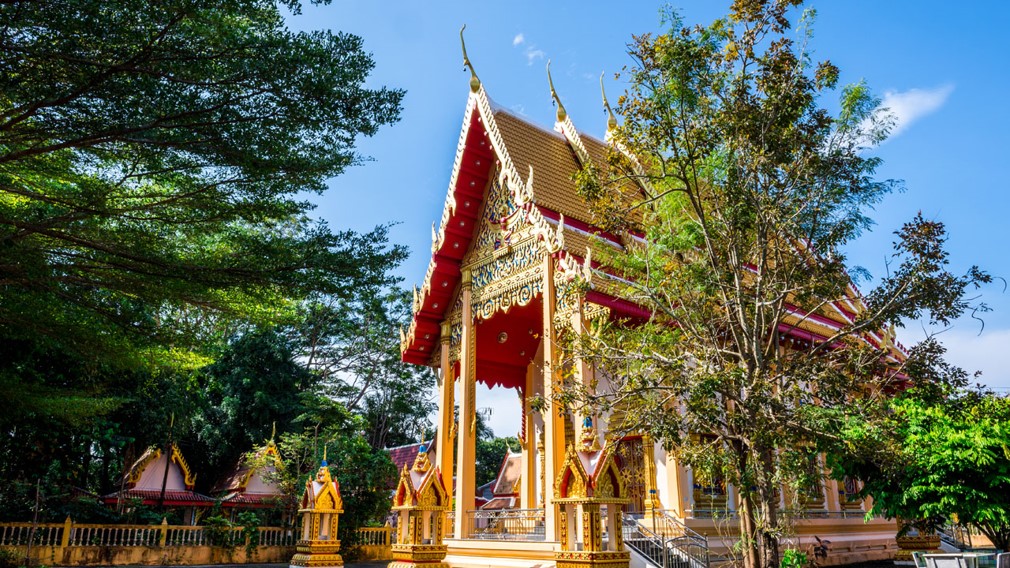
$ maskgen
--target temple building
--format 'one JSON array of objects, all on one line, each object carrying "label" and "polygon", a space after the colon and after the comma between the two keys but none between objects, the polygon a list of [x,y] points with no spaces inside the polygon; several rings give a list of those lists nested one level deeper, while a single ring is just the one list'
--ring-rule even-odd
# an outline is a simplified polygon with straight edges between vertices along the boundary
[{"label": "temple building", "polygon": [[[644,309],[617,296],[606,272],[596,269],[591,259],[593,247],[622,247],[637,235],[614,235],[595,227],[588,205],[578,196],[573,176],[589,163],[604,164],[610,144],[578,131],[551,85],[558,116],[553,128],[540,126],[493,104],[464,51],[464,62],[470,72],[470,88],[442,215],[433,228],[430,263],[420,288],[415,289],[412,321],[401,337],[402,360],[438,369],[439,387],[435,444],[428,457],[454,495],[453,509],[447,513],[445,563],[452,566],[485,565],[629,566],[628,549],[633,565],[670,565],[646,551],[665,550],[684,565],[703,566],[731,546],[736,537],[723,537],[727,523],[713,518],[734,508],[733,488],[719,482],[698,483],[687,469],[644,434],[610,439],[607,416],[582,417],[563,410],[550,396],[560,387],[559,338],[568,333],[579,333],[594,318],[647,318]],[[833,542],[827,563],[838,564],[891,557],[894,546],[895,523],[877,519],[864,523],[865,503],[854,500],[853,485],[826,481],[820,491],[805,497],[805,520],[797,522],[795,546],[808,548],[817,536]],[[520,453],[505,458],[506,487],[495,487],[494,507],[479,509],[475,501],[476,383],[519,392],[516,413],[521,414]],[[795,333],[807,338],[830,335],[830,329],[848,315],[841,312],[795,325]],[[574,379],[591,388],[604,388],[608,381],[586,364],[575,364]],[[609,132],[617,123],[604,98]],[[676,535],[678,546],[664,546]]]},{"label": "temple building", "polygon": [[284,468],[276,443],[272,439],[256,451],[251,459],[243,456],[229,475],[218,481],[211,493],[220,499],[222,507],[229,510],[232,516],[238,511],[250,509],[266,509],[277,510],[282,518],[286,518],[287,510],[293,508],[295,497],[285,493],[279,485],[278,472]]},{"label": "temple building", "polygon": [[121,482],[122,490],[104,496],[100,499],[107,505],[121,509],[137,504],[172,508],[180,510],[182,524],[191,524],[195,523],[197,509],[212,507],[216,500],[193,491],[196,481],[196,476],[190,469],[177,445],[173,443],[164,448],[150,447],[126,471]]}]

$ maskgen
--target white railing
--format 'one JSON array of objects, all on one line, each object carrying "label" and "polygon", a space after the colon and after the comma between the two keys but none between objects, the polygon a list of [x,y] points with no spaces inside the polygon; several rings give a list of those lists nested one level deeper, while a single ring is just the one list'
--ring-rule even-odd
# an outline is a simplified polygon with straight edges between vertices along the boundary
[{"label": "white railing", "polygon": [[[68,519],[63,523],[0,523],[0,546],[24,546],[30,543],[34,546],[57,546],[64,547],[103,546],[110,547],[206,546],[215,545],[240,546],[249,544],[243,527],[227,527],[216,540],[211,537],[212,527],[171,525],[164,523],[156,525],[77,524]],[[257,527],[257,546],[294,546],[296,538],[293,529],[277,527]]]}]

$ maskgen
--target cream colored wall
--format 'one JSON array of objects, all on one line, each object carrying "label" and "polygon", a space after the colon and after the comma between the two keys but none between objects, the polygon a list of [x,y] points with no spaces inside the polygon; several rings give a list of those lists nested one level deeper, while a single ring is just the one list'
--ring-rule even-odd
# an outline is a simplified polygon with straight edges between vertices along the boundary
[{"label": "cream colored wall", "polygon": [[[32,557],[37,563],[46,565],[81,566],[172,565],[189,565],[267,563],[287,563],[295,552],[294,546],[261,546],[254,549],[253,555],[247,555],[245,548],[241,545],[229,550],[218,547],[204,546],[175,546],[157,547],[135,546],[130,547],[108,546],[76,546],[70,547],[48,546],[35,546],[32,550]],[[23,559],[26,550],[25,546],[10,547]]]},{"label": "cream colored wall", "polygon": [[[166,464],[169,464],[169,456],[163,454],[155,461],[149,464],[142,474],[134,489],[139,490],[160,491],[162,486]],[[179,466],[174,463],[170,463],[169,470],[165,487],[167,491],[185,491],[186,489],[183,474]]]}]

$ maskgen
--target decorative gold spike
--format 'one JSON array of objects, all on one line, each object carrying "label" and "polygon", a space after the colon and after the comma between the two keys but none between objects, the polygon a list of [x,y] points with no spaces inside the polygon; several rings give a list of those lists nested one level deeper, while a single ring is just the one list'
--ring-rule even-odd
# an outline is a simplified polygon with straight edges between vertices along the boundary
[{"label": "decorative gold spike", "polygon": [[325,443],[324,444],[324,450],[323,461],[325,462],[329,461],[327,459],[327,447]]},{"label": "decorative gold spike", "polygon": [[551,96],[552,96],[553,100],[557,107],[557,122],[563,122],[567,115],[566,111],[554,87],[550,70],[551,61],[548,59],[547,66],[547,72]]},{"label": "decorative gold spike", "polygon": [[605,72],[601,72],[600,80],[601,92],[604,107],[608,115],[607,124],[607,132],[611,131],[617,127],[618,123],[617,119],[610,106],[605,91],[603,77],[604,79]]},{"label": "decorative gold spike", "polygon": [[469,69],[470,73],[471,73],[470,86],[471,91],[475,93],[479,90],[481,84],[472,64],[467,55],[463,33],[466,26],[464,23],[460,30],[460,37],[462,49],[464,66]]},{"label": "decorative gold spike", "polygon": [[270,440],[271,442],[275,440],[276,434],[276,422],[275,420],[272,424],[272,432]]}]

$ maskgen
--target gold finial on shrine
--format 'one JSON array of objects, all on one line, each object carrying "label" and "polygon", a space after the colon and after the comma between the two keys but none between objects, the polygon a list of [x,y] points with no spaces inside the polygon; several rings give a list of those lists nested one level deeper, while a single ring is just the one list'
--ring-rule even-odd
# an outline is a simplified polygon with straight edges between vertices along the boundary
[{"label": "gold finial on shrine", "polygon": [[605,72],[601,72],[600,79],[601,92],[604,108],[608,115],[607,124],[607,132],[611,131],[617,127],[618,122],[609,104],[605,91],[603,77],[604,79]]},{"label": "gold finial on shrine", "polygon": [[563,122],[567,115],[566,111],[554,87],[550,70],[551,61],[548,59],[547,66],[547,72],[551,96],[552,96],[553,100],[557,107],[557,122]]},{"label": "gold finial on shrine", "polygon": [[475,93],[480,89],[480,81],[476,74],[473,66],[467,55],[463,33],[466,27],[465,23],[461,28],[459,33],[461,42],[464,66],[469,69],[470,73],[471,73],[470,86],[471,91]]},{"label": "gold finial on shrine", "polygon": [[276,422],[275,420],[272,424],[272,431],[270,441],[272,442],[275,440],[276,436]]}]

